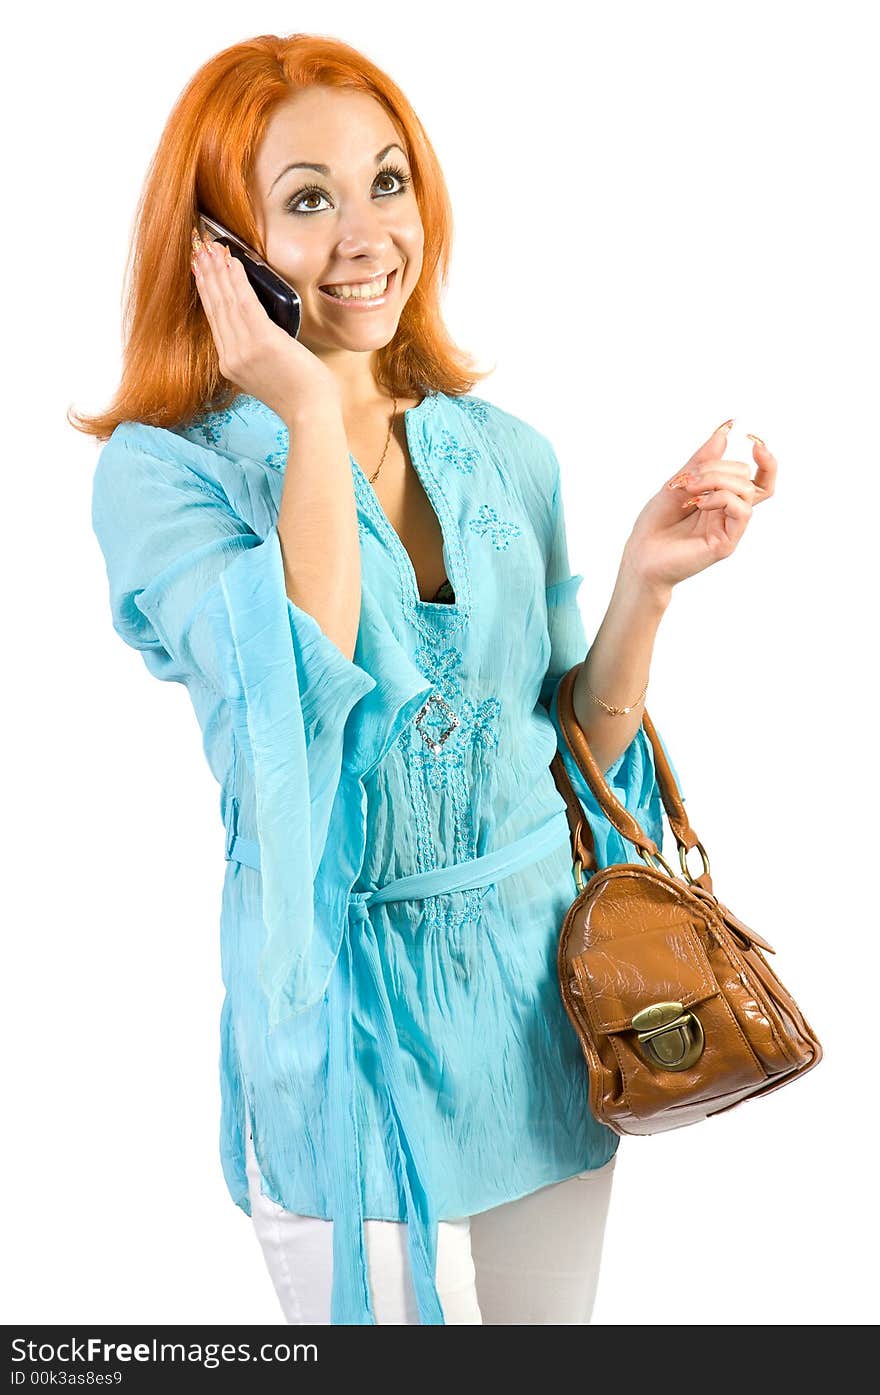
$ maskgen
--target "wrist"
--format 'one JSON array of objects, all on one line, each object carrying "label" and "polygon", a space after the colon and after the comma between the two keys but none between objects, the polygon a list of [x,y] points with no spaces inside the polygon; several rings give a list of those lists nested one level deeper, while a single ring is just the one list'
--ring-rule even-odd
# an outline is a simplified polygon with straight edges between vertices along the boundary
[{"label": "wrist", "polygon": [[290,432],[315,419],[343,421],[342,405],[340,395],[332,388],[322,388],[310,391],[306,396],[288,404],[280,415]]},{"label": "wrist", "polygon": [[624,549],[618,573],[616,588],[641,609],[654,613],[659,618],[664,614],[672,598],[672,586],[647,577]]}]

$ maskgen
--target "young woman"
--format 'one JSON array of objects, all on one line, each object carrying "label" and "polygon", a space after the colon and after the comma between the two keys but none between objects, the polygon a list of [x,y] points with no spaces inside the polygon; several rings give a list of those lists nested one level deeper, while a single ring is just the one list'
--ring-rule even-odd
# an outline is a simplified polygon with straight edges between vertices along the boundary
[{"label": "young woman", "polygon": [[[675,584],[734,552],[757,502],[773,492],[776,460],[756,437],[751,466],[724,457],[727,421],[643,507],[626,542],[607,614],[588,652],[568,559],[559,463],[545,434],[470,391],[479,377],[445,333],[438,304],[452,236],[447,191],[429,140],[401,90],[361,54],[332,38],[264,36],[223,51],[196,74],[173,111],[151,169],[139,213],[123,381],[110,412],[78,422],[104,442],[94,478],[93,524],[107,563],[113,624],[157,678],[187,685],[220,790],[228,860],[222,902],[222,1164],[233,1201],[252,1217],[289,1323],[588,1323],[592,1306],[618,1137],[589,1115],[585,1061],[557,990],[556,952],[562,915],[575,894],[565,806],[548,767],[558,744],[592,824],[600,866],[635,855],[603,816],[560,736],[555,699],[561,675],[579,663],[575,709],[608,783],[659,844],[663,833],[652,749],[640,723],[654,641]],[[192,239],[198,208],[236,232],[299,290],[304,314],[298,340],[269,320],[238,262]]]}]

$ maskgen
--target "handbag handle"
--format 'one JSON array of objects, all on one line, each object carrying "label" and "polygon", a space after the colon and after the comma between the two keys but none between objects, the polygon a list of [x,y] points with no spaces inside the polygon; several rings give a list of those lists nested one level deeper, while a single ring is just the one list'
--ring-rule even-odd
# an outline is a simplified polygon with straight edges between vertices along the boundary
[{"label": "handbag handle", "polygon": [[[565,673],[558,687],[557,706],[559,723],[571,754],[605,815],[620,834],[634,844],[646,861],[656,857],[671,875],[675,875],[663,858],[661,850],[610,789],[594,757],[574,710],[573,692],[577,674],[584,664],[582,660]],[[696,832],[691,825],[675,777],[648,712],[643,709],[642,723],[652,747],[658,783],[663,804],[678,846],[682,870],[688,881],[699,884],[711,893],[712,887],[707,856]],[[590,871],[597,868],[594,839],[580,800],[571,783],[558,750],[550,764],[554,778],[564,799],[571,835],[574,860]],[[687,868],[686,856],[692,847],[698,847],[703,861],[703,871],[694,878]]]}]

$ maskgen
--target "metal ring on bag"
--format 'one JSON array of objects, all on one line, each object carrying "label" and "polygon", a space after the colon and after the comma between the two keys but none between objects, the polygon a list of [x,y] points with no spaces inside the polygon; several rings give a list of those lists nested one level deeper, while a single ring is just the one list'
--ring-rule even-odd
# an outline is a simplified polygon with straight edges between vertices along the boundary
[{"label": "metal ring on bag", "polygon": [[[687,856],[689,849],[685,848],[684,843],[678,843],[679,856],[683,874],[689,883],[696,884],[696,879],[692,877],[687,866]],[[695,845],[699,851],[703,862],[703,869],[699,876],[709,875],[710,870],[708,857],[705,849],[699,839]]]},{"label": "metal ring on bag", "polygon": [[653,858],[659,860],[668,875],[674,878],[676,874],[664,858],[659,849],[652,854],[640,846],[636,845],[637,851],[649,867],[653,867],[657,870],[651,859]]}]

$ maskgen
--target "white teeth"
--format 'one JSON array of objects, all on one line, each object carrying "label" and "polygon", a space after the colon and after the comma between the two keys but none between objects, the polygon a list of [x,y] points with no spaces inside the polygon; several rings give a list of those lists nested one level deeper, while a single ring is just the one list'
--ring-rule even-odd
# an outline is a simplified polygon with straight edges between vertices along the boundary
[{"label": "white teeth", "polygon": [[329,294],[342,298],[373,299],[384,294],[388,283],[388,277],[384,276],[380,279],[372,282],[359,285],[340,285],[322,288]]}]

